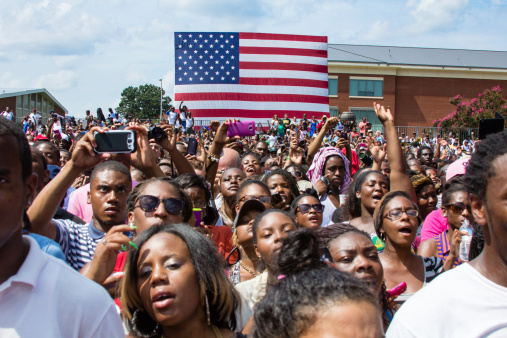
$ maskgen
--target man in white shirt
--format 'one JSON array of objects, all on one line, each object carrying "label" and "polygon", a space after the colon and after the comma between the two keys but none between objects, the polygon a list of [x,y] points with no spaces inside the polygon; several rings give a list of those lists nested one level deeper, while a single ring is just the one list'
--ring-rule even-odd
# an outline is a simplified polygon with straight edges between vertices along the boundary
[{"label": "man in white shirt", "polygon": [[168,116],[168,120],[169,124],[173,125],[174,127],[177,118],[178,114],[179,113],[175,112],[175,108],[173,107],[171,107],[166,113]]},{"label": "man in white shirt", "polygon": [[32,164],[30,148],[27,140],[21,129],[13,122],[0,117],[0,288],[0,337],[124,337],[123,329],[113,301],[103,288],[74,271],[64,263],[42,252],[35,240],[29,237],[22,236],[22,227],[25,211],[31,204],[37,184],[37,176],[32,173]]},{"label": "man in white shirt", "polygon": [[479,144],[466,169],[465,182],[470,194],[470,203],[477,225],[483,229],[484,237],[484,248],[478,257],[476,238],[472,239],[470,261],[441,275],[407,301],[395,315],[386,336],[393,337],[507,337],[507,203],[505,203],[507,192],[507,130],[489,136]]}]

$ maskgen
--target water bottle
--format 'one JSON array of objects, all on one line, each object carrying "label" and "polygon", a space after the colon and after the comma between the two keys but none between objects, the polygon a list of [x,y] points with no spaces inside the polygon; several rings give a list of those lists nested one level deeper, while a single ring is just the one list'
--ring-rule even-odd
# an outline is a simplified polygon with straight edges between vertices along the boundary
[{"label": "water bottle", "polygon": [[469,260],[470,245],[473,234],[473,229],[469,221],[465,219],[462,223],[461,227],[458,229],[461,231],[466,232],[470,235],[469,236],[465,235],[461,236],[461,241],[459,251],[459,258],[464,262],[468,262]]}]

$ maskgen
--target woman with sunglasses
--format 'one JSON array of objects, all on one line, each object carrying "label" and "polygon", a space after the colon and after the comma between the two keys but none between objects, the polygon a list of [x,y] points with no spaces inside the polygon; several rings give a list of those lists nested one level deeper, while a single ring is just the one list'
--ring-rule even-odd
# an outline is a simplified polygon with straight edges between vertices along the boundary
[{"label": "woman with sunglasses", "polygon": [[223,261],[209,240],[184,224],[175,224],[170,226],[152,227],[135,239],[136,248],[132,249],[128,255],[122,287],[122,299],[125,322],[130,334],[136,337],[245,337],[234,332],[236,324],[235,311],[238,306],[238,296],[226,275]]},{"label": "woman with sunglasses", "polygon": [[290,209],[290,206],[293,200],[300,194],[297,185],[296,181],[293,176],[286,171],[282,169],[277,169],[264,176],[263,180],[268,186],[272,196],[271,195],[272,199],[274,194],[281,197],[282,201],[280,202],[276,201],[272,201],[273,207],[279,209],[286,211]]},{"label": "woman with sunglasses", "polygon": [[252,316],[254,307],[265,295],[268,284],[275,282],[279,274],[278,267],[278,257],[283,241],[289,233],[295,231],[297,227],[293,220],[293,216],[283,211],[275,209],[271,209],[263,212],[257,216],[252,225],[253,241],[254,247],[258,257],[265,264],[266,269],[263,273],[251,280],[237,284],[236,289],[240,295],[241,301],[241,310],[237,315],[238,322],[237,329],[243,329]]},{"label": "woman with sunglasses", "polygon": [[[162,177],[144,181],[136,186],[129,195],[127,201],[128,222],[135,236],[148,228],[179,223],[188,222],[192,215],[192,204],[187,195],[180,186],[167,177]],[[127,254],[127,248],[120,244],[125,236],[124,232],[118,232],[111,236],[105,245],[98,245],[91,262],[80,271],[84,275],[109,289],[115,288],[117,279],[111,274],[116,273],[122,274]]]},{"label": "woman with sunglasses", "polygon": [[296,223],[299,227],[303,227],[313,229],[317,229],[321,227],[323,219],[323,214],[325,206],[321,204],[319,200],[316,196],[316,190],[315,195],[306,193],[296,198],[290,207],[293,211]]},{"label": "woman with sunglasses", "polygon": [[459,249],[462,235],[468,235],[468,233],[459,231],[459,229],[464,221],[467,220],[472,223],[473,221],[467,188],[462,183],[457,183],[450,185],[444,192],[442,198],[442,206],[441,210],[442,214],[448,221],[448,230],[433,238],[422,242],[418,250],[418,254],[424,257],[430,257],[437,256],[441,258],[445,261],[444,266],[444,270],[449,270],[463,263],[459,258]]},{"label": "woman with sunglasses", "polygon": [[287,167],[284,169],[288,172],[293,175],[297,182],[304,180],[309,181],[308,176],[307,178],[306,172],[300,165],[294,164],[292,164]]},{"label": "woman with sunglasses", "polygon": [[232,229],[233,227],[233,222],[235,215],[234,210],[234,206],[236,202],[236,196],[238,191],[246,176],[243,171],[237,168],[227,168],[222,174],[219,181],[220,192],[222,197],[222,202],[219,211],[219,218],[216,223],[216,225],[225,225]]},{"label": "woman with sunglasses", "polygon": [[416,204],[412,201],[407,193],[400,191],[394,191],[386,194],[376,207],[374,215],[374,223],[377,236],[385,242],[385,249],[379,255],[384,271],[385,282],[387,289],[392,289],[404,281],[407,285],[407,290],[395,300],[396,304],[401,305],[409,298],[443,271],[443,261],[437,257],[422,257],[415,254],[412,249],[412,243],[414,242],[420,221],[419,212]]}]

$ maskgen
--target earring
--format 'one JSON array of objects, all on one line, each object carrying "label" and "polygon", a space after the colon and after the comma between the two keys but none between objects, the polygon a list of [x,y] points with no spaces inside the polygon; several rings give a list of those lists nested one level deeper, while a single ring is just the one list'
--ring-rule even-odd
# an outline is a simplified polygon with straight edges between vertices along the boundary
[{"label": "earring", "polygon": [[29,200],[27,202],[28,206],[31,206],[32,202],[33,201]]},{"label": "earring", "polygon": [[206,309],[207,321],[209,327],[211,325],[210,321],[210,317],[209,304],[207,294],[205,294],[205,301]]},{"label": "earring", "polygon": [[[142,312],[138,309],[136,309],[133,314],[133,317],[131,321],[132,325],[132,331],[139,337],[145,338],[149,338],[155,336],[158,332],[160,324],[156,323],[155,327],[152,331],[148,332],[149,328],[148,329],[144,327],[147,323],[152,323],[154,322],[146,313]],[[140,317],[143,316],[143,318]]]}]

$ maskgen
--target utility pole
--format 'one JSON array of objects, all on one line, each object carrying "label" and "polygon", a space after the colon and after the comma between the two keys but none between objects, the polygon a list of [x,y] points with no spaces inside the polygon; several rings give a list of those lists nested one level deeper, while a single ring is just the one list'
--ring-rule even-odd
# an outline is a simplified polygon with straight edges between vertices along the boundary
[{"label": "utility pole", "polygon": [[162,120],[162,109],[163,93],[162,79],[159,79],[160,83],[161,92],[160,101],[160,123]]}]

